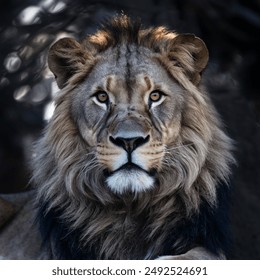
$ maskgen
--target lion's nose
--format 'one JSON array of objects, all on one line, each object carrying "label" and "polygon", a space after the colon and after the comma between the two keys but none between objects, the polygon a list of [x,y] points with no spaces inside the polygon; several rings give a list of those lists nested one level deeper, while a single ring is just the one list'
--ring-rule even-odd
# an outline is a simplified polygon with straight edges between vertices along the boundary
[{"label": "lion's nose", "polygon": [[149,135],[144,138],[144,137],[123,138],[121,137],[113,138],[111,135],[109,138],[112,143],[117,146],[121,147],[127,151],[128,153],[132,153],[134,150],[142,145],[143,145],[149,141],[150,136]]}]

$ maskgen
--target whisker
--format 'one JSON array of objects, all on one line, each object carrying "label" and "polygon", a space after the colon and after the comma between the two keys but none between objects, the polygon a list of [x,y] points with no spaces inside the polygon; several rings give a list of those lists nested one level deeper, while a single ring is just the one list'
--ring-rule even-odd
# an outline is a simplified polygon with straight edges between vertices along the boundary
[{"label": "whisker", "polygon": [[174,150],[182,148],[186,148],[187,147],[195,145],[192,143],[189,144],[186,144],[174,147],[170,148],[166,147],[165,148],[166,153],[168,151]]}]

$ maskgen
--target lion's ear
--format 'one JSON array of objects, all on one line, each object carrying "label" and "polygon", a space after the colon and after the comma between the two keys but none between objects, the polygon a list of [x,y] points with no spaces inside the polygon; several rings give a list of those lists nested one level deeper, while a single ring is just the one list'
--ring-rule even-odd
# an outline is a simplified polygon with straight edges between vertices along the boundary
[{"label": "lion's ear", "polygon": [[71,38],[62,38],[53,45],[51,47],[49,51],[48,58],[48,64],[50,69],[55,76],[57,84],[58,84],[59,88],[63,88],[68,80],[72,75],[76,73],[76,72],[79,67],[83,62],[84,53],[80,44],[75,40]]},{"label": "lion's ear", "polygon": [[206,66],[208,61],[208,50],[204,42],[199,38],[192,34],[181,34],[176,36],[173,40],[171,44],[169,55],[169,59],[174,62],[176,66],[182,67],[185,71],[186,74],[192,82],[196,85],[200,82],[201,78],[201,73]]}]

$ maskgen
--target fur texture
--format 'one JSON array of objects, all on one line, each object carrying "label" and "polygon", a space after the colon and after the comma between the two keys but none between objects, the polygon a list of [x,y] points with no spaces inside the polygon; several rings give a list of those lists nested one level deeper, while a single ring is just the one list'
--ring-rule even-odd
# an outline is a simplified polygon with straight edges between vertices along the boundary
[{"label": "fur texture", "polygon": [[198,246],[204,247],[195,254],[189,253],[187,258],[221,257],[226,248],[228,236],[226,231],[228,196],[229,191],[226,185],[233,159],[231,153],[231,141],[224,132],[220,119],[200,82],[201,74],[208,61],[208,54],[205,44],[194,35],[173,33],[163,27],[143,29],[139,23],[132,23],[128,16],[116,17],[96,33],[89,36],[81,43],[69,38],[62,39],[53,45],[49,54],[49,65],[61,90],[57,97],[54,115],[36,146],[37,155],[33,163],[33,180],[38,190],[38,218],[45,243],[50,249],[53,258],[68,259],[149,259],[167,255],[182,255]]}]

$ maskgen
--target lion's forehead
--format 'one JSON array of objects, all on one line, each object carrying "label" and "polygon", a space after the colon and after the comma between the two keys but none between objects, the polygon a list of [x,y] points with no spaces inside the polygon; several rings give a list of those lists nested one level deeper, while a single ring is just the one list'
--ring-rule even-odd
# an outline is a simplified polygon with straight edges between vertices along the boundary
[{"label": "lion's forehead", "polygon": [[148,49],[139,46],[125,45],[120,45],[116,48],[112,48],[105,51],[97,62],[94,66],[92,71],[87,78],[87,82],[94,84],[99,83],[106,83],[108,78],[109,78],[111,82],[117,83],[117,86],[123,86],[123,84],[130,84],[133,86],[137,85],[138,86],[146,85],[147,83],[144,78],[148,77],[150,81],[154,84],[162,84],[172,83],[173,81],[169,76],[166,69],[157,61],[154,53]]}]

